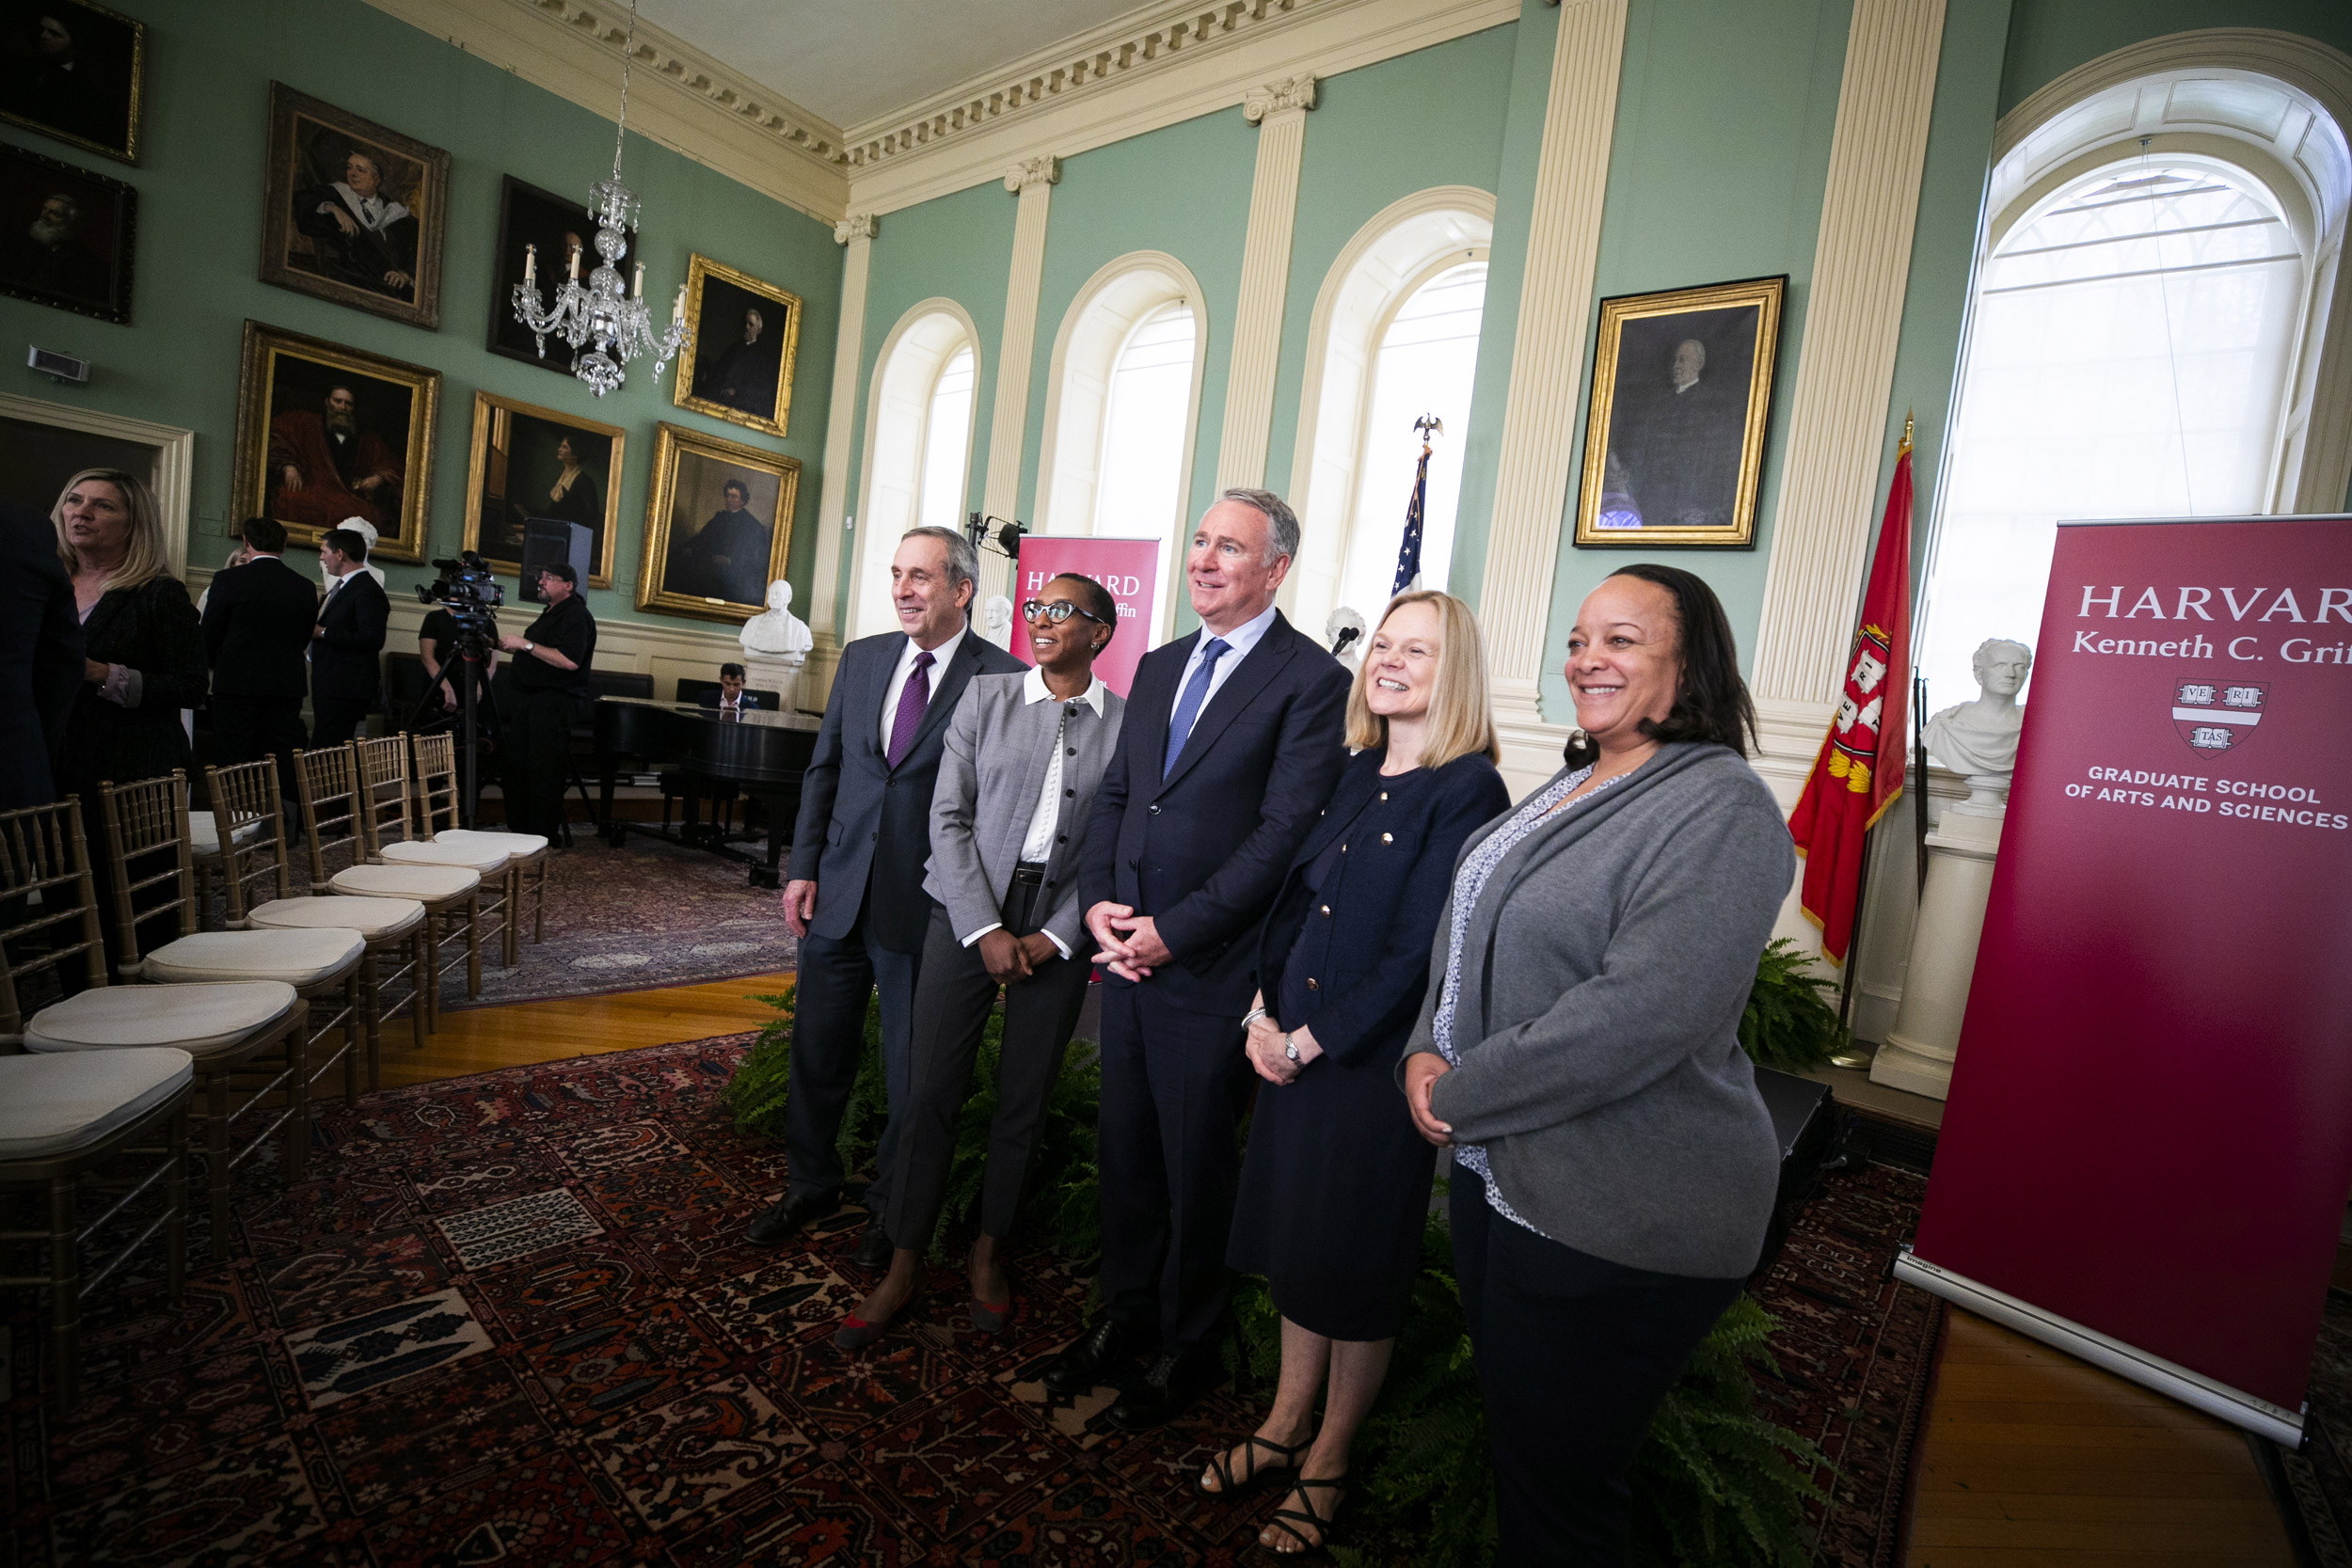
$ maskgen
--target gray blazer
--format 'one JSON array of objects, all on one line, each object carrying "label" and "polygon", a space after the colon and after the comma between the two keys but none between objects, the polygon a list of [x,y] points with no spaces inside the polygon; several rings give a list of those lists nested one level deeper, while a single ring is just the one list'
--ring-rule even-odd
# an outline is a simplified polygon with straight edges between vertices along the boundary
[{"label": "gray blazer", "polygon": [[[1778,1144],[1736,1033],[1763,948],[1794,873],[1793,845],[1770,789],[1738,755],[1722,746],[1672,743],[1621,783],[1538,827],[1502,858],[1470,915],[1463,942],[1453,1039],[1462,1065],[1437,1080],[1430,1103],[1458,1143],[1484,1145],[1498,1186],[1517,1212],[1551,1239],[1615,1262],[1663,1273],[1719,1279],[1745,1275],[1757,1260],[1778,1185]],[[1434,944],[1427,995],[1406,1054],[1435,1051],[1430,1024],[1444,984],[1454,902],[1450,897]],[[1466,843],[1464,860],[1506,818],[1499,818]]]},{"label": "gray blazer", "polygon": [[960,938],[997,922],[1045,780],[1057,730],[1069,709],[1056,840],[1048,860],[1044,894],[1050,912],[1041,926],[1074,955],[1080,953],[1084,911],[1076,874],[1091,805],[1121,729],[1125,701],[1105,688],[1101,717],[1084,701],[1026,700],[1027,674],[999,673],[974,676],[949,721],[930,811],[930,855],[923,890],[946,907],[951,927]]}]

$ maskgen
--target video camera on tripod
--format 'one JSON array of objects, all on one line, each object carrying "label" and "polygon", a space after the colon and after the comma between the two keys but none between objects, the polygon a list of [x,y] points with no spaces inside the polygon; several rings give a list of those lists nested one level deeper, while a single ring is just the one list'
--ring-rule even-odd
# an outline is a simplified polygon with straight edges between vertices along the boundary
[{"label": "video camera on tripod", "polygon": [[[480,553],[467,549],[457,558],[434,561],[438,576],[434,583],[417,588],[419,602],[437,606],[454,624],[454,646],[444,664],[443,683],[450,686],[457,702],[455,714],[460,778],[459,806],[461,825],[472,828],[479,790],[479,704],[488,703],[495,722],[497,710],[489,689],[488,668],[500,640],[494,612],[503,605],[503,592]],[[417,718],[417,729],[428,728],[426,708],[432,705],[430,692]],[[436,715],[432,722],[449,722],[450,714]]]}]

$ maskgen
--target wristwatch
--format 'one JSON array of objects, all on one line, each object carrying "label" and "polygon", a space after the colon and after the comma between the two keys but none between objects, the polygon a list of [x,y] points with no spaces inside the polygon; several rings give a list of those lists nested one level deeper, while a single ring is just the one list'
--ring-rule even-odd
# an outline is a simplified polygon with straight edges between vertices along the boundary
[{"label": "wristwatch", "polygon": [[535,645],[527,640],[522,642],[520,651],[527,655],[535,653]]},{"label": "wristwatch", "polygon": [[1283,1041],[1285,1057],[1293,1063],[1296,1063],[1301,1059],[1295,1039],[1295,1033],[1285,1033]]}]

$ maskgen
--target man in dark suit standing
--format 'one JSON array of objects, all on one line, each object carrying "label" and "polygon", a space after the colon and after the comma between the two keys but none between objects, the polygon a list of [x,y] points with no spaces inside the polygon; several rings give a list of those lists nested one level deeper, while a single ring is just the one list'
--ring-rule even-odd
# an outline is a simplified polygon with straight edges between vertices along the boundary
[{"label": "man in dark suit standing", "polygon": [[859,639],[844,648],[803,784],[782,898],[787,921],[800,943],[786,1140],[789,1183],[779,1201],[752,1220],[750,1240],[771,1245],[836,1209],[844,1175],[835,1142],[861,1053],[867,997],[879,993],[882,1054],[890,1114],[866,1200],[869,1221],[857,1256],[862,1266],[886,1268],[893,1251],[882,1224],[900,1115],[909,1092],[913,998],[932,905],[922,885],[930,851],[930,810],[948,721],[974,674],[1021,673],[1023,663],[970,631],[968,616],[979,563],[973,546],[950,529],[920,526],[905,533],[890,565],[893,600],[902,630]]},{"label": "man in dark suit standing", "polygon": [[337,528],[323,535],[318,552],[327,591],[318,609],[312,632],[310,682],[313,746],[323,748],[344,744],[359,730],[381,696],[381,657],[389,622],[389,601],[384,590],[365,569],[368,545],[355,530]]},{"label": "man in dark suit standing", "polygon": [[83,633],[71,579],[57,554],[57,531],[52,521],[24,507],[0,502],[0,811],[46,804],[57,799],[55,769],[59,743],[86,675]]},{"label": "man in dark suit standing", "polygon": [[1229,489],[1198,524],[1185,564],[1199,631],[1145,655],[1133,682],[1120,739],[1095,800],[1080,877],[1088,921],[1104,964],[1100,1134],[1104,1314],[1043,1371],[1049,1388],[1074,1394],[1118,1380],[1148,1354],[1144,1376],[1127,1385],[1110,1415],[1131,1431],[1168,1420],[1217,1376],[1214,1332],[1227,1304],[1226,1254],[1237,1178],[1236,1126],[1249,1082],[1243,1019],[1255,989],[1254,934],[1343,767],[1347,671],[1276,610],[1275,594],[1297,552],[1300,524],[1284,500],[1262,489]]},{"label": "man in dark suit standing", "polygon": [[211,709],[215,761],[232,766],[274,754],[279,759],[283,790],[292,794],[293,752],[310,745],[300,713],[307,684],[304,657],[313,640],[318,595],[310,582],[281,561],[287,532],[280,523],[266,517],[248,518],[241,532],[245,561],[215,575],[208,591],[202,611],[203,635],[212,673]]}]

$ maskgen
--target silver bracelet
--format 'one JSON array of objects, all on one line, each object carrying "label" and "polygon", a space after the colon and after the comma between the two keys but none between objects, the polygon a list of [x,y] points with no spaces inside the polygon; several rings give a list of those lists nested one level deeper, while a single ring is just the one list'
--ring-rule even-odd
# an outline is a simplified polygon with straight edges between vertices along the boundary
[{"label": "silver bracelet", "polygon": [[1263,1006],[1259,1006],[1248,1013],[1241,1022],[1242,1026],[1246,1031],[1249,1025],[1259,1020],[1268,1016],[1268,1009]]}]

